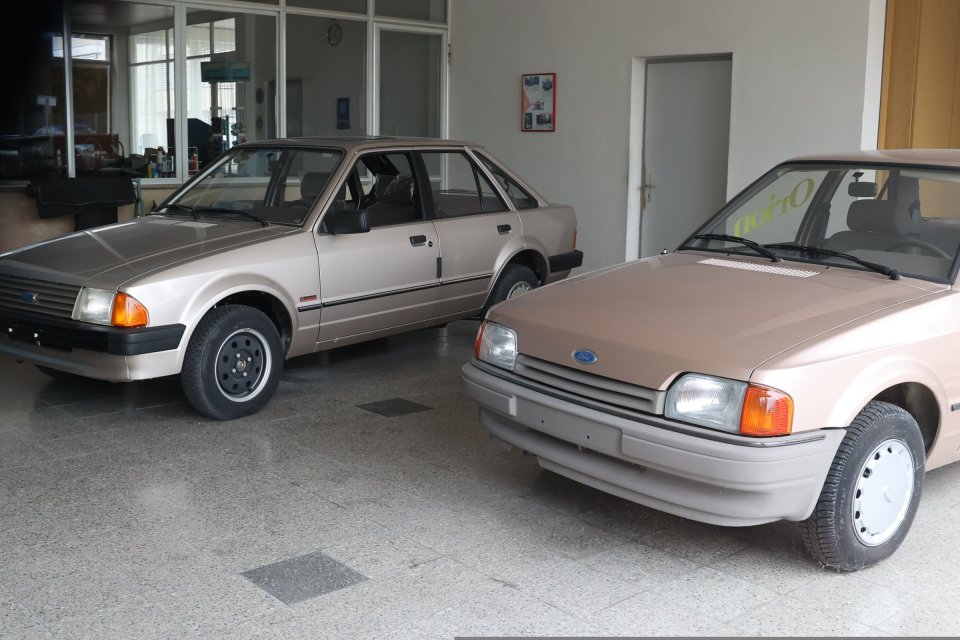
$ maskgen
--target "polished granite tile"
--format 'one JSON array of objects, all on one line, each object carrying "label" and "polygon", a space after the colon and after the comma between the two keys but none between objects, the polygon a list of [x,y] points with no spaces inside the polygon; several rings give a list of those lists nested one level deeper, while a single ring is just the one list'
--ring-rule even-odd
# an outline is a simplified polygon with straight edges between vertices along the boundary
[{"label": "polished granite tile", "polygon": [[[596,491],[540,468],[535,459],[494,444],[478,422],[477,406],[460,389],[459,368],[470,358],[477,322],[468,321],[286,362],[278,393],[261,413],[228,423],[206,420],[188,408],[176,378],[127,385],[52,379],[30,367],[0,362],[0,637],[21,639],[300,638],[449,638],[459,636],[712,636],[957,635],[960,594],[960,550],[955,543],[960,518],[960,466],[931,471],[913,529],[896,555],[875,567],[848,576],[823,569],[804,552],[796,522],[737,529],[701,525]],[[365,580],[287,605],[241,574],[317,553]],[[430,410],[385,417],[361,406],[397,397]],[[316,570],[303,589],[330,584]]]}]

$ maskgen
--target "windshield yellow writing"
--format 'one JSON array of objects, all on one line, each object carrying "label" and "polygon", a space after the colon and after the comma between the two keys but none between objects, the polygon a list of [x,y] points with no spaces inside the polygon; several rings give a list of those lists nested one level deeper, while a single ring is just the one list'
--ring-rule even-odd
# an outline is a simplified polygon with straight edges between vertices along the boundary
[{"label": "windshield yellow writing", "polygon": [[733,234],[742,237],[749,235],[752,231],[805,204],[812,196],[815,186],[813,179],[807,177],[796,184],[788,196],[781,198],[775,193],[771,193],[769,203],[765,206],[749,213],[737,219],[734,226]]}]

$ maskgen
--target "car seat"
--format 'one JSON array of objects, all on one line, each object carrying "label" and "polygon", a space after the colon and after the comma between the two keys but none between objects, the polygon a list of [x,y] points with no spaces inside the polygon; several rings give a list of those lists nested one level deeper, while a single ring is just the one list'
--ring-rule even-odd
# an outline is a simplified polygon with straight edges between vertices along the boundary
[{"label": "car seat", "polygon": [[824,243],[824,248],[844,252],[860,249],[882,251],[904,239],[918,237],[920,216],[919,186],[916,178],[892,177],[888,199],[863,199],[852,202],[847,212],[847,225],[849,230],[837,232]]}]

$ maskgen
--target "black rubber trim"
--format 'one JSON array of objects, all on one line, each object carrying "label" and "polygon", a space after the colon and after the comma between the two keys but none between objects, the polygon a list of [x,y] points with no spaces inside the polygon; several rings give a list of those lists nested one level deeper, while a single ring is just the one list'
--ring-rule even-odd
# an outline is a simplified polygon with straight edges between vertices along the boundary
[{"label": "black rubber trim", "polygon": [[65,350],[79,349],[125,356],[139,355],[169,350],[178,348],[186,327],[181,324],[139,328],[126,328],[102,326],[70,320],[18,314],[0,311],[0,333],[13,340],[38,344],[44,347]]},{"label": "black rubber trim", "polygon": [[[427,290],[440,287],[439,283],[432,283],[432,284],[415,287],[393,290],[382,293],[355,297],[328,302],[322,302],[320,308],[326,308],[359,302],[367,301],[391,296]],[[317,308],[316,304],[308,307],[298,308],[298,312]]]},{"label": "black rubber trim", "polygon": [[319,309],[328,308],[358,302],[366,301],[389,296],[441,287],[447,285],[459,284],[479,280],[492,278],[492,274],[486,274],[484,275],[473,276],[452,280],[444,281],[440,283],[405,289],[395,290],[378,294],[357,297],[329,302],[321,302],[321,303],[298,307],[298,312],[302,313]]},{"label": "black rubber trim", "polygon": [[583,260],[583,252],[579,250],[575,250],[567,253],[555,255],[549,258],[549,267],[551,273],[568,270],[582,266]]},{"label": "black rubber trim", "polygon": [[754,438],[732,434],[724,434],[719,432],[693,427],[666,419],[661,416],[621,410],[597,403],[532,382],[515,374],[486,363],[473,359],[470,364],[486,373],[516,385],[548,396],[613,416],[682,434],[733,445],[755,448],[766,448],[788,446],[823,440],[826,436],[821,432],[795,434],[765,438]]}]

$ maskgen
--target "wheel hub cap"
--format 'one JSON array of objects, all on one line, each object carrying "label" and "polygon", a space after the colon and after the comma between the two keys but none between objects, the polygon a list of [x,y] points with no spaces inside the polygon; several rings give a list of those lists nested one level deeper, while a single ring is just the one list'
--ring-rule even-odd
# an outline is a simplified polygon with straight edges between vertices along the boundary
[{"label": "wheel hub cap", "polygon": [[512,286],[507,295],[507,299],[509,299],[530,291],[532,290],[532,286],[526,282],[518,282]]},{"label": "wheel hub cap", "polygon": [[232,400],[246,400],[258,393],[269,367],[269,348],[264,337],[252,329],[238,330],[228,337],[219,349],[215,368],[219,387],[224,396]]},{"label": "wheel hub cap", "polygon": [[900,440],[890,439],[875,448],[861,469],[855,487],[853,506],[853,522],[855,534],[862,543],[868,546],[876,546],[887,542],[897,531],[905,518],[912,498],[914,485],[914,460],[908,448]]}]

